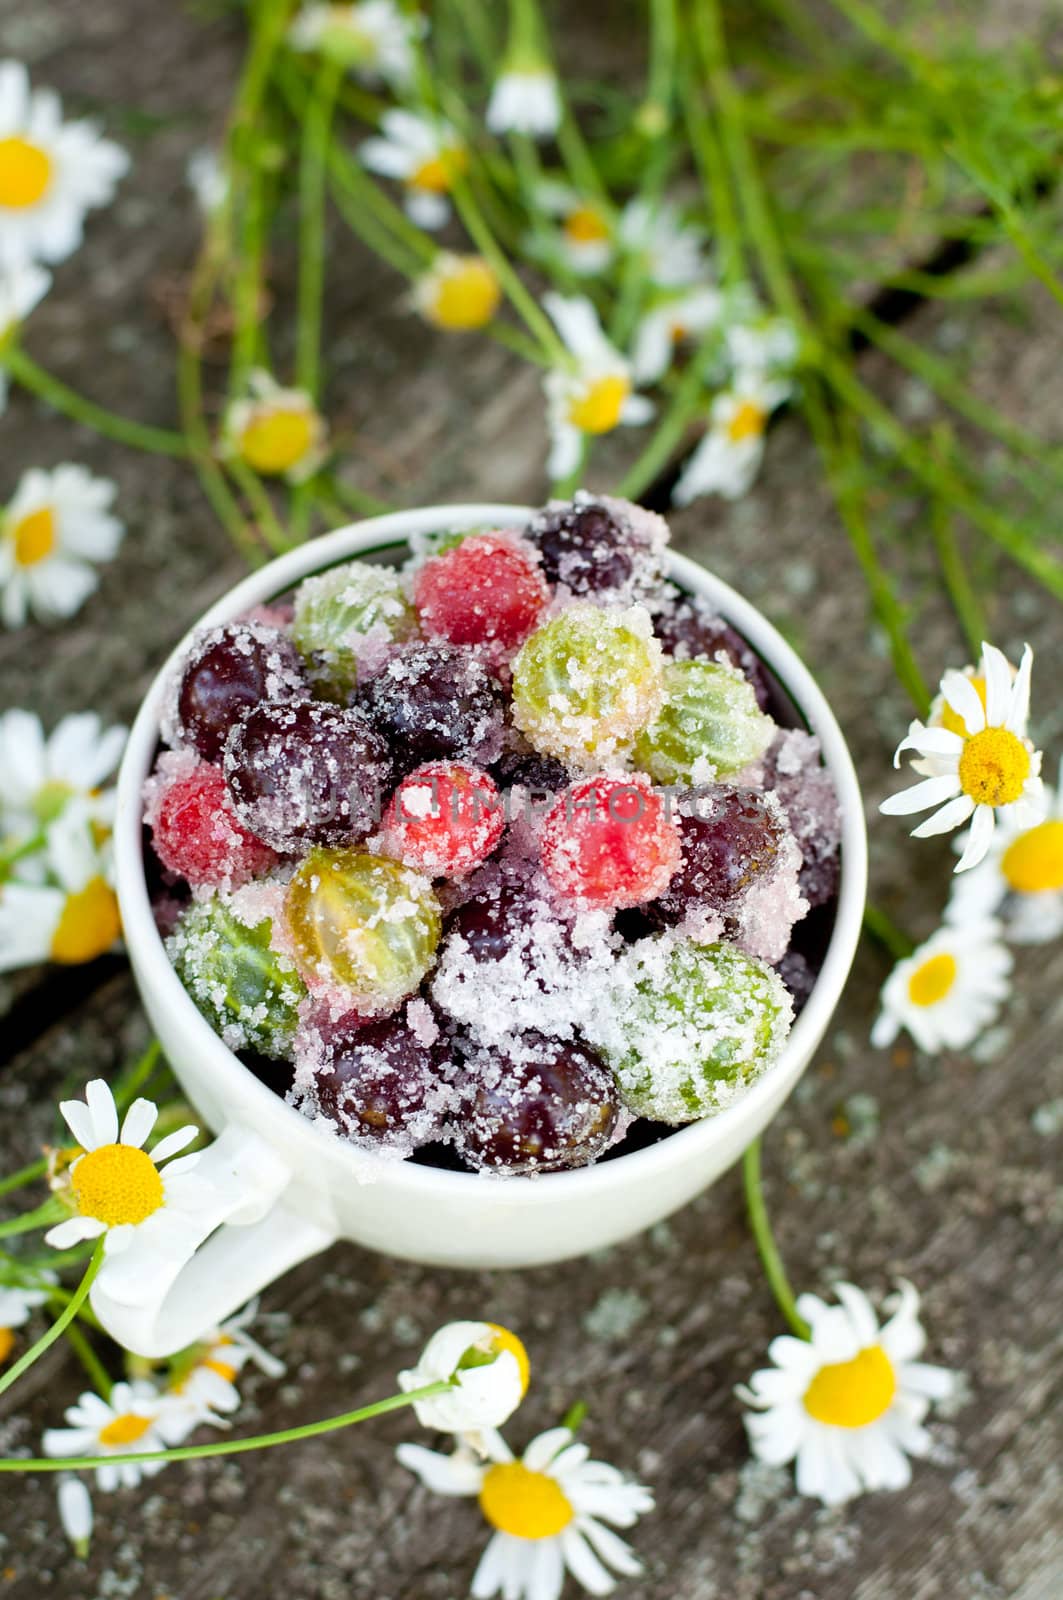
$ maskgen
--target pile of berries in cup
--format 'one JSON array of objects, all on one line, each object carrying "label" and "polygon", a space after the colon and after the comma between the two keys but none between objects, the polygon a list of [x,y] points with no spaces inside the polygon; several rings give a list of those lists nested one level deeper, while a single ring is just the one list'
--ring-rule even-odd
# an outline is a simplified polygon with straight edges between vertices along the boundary
[{"label": "pile of berries in cup", "polygon": [[787,703],[743,639],[706,605],[664,578],[668,527],[659,516],[623,501],[583,494],[540,512],[527,526],[424,537],[403,568],[353,561],[305,579],[288,601],[197,633],[170,685],[159,757],[144,794],[157,917],[182,984],[225,1042],[295,1108],[365,1152],[507,1175],[580,1167],[725,1107],[777,1059],[828,939],[838,878],[839,806],[814,736],[776,723]]}]

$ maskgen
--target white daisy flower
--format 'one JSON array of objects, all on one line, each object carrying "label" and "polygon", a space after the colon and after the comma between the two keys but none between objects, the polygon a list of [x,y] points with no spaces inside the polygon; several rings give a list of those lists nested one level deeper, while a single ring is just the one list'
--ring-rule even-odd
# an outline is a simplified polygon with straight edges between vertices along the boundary
[{"label": "white daisy flower", "polygon": [[702,254],[704,235],[700,230],[683,223],[678,208],[666,201],[656,203],[636,198],[626,205],[621,215],[618,228],[619,241],[624,251],[639,258],[646,277],[660,287],[685,287],[706,277],[706,267]]},{"label": "white daisy flower", "polygon": [[546,215],[560,220],[558,254],[566,267],[576,276],[593,276],[605,270],[612,260],[615,248],[614,229],[609,216],[602,205],[561,182],[545,178],[535,189],[534,202]]},{"label": "white daisy flower", "polygon": [[304,390],[282,387],[266,372],[257,369],[247,378],[247,396],[231,402],[225,414],[222,431],[223,454],[239,458],[260,476],[280,476],[292,483],[304,482],[322,464],[326,451],[327,428],[310,395]]},{"label": "white daisy flower", "polygon": [[240,1396],[235,1381],[248,1361],[274,1379],[284,1375],[285,1364],[265,1350],[246,1330],[257,1313],[258,1303],[256,1299],[242,1311],[204,1336],[199,1345],[194,1362],[182,1378],[167,1391],[176,1401],[175,1416],[183,1422],[185,1437],[202,1424],[227,1428],[226,1418],[239,1408]]},{"label": "white daisy flower", "polygon": [[630,366],[605,336],[592,302],[585,297],[566,297],[550,291],[543,298],[543,304],[574,361],[571,367],[551,369],[544,377],[551,445],[547,470],[554,479],[563,479],[576,470],[580,461],[584,436],[608,433],[618,426],[644,423],[653,415],[653,405],[647,398],[633,394]]},{"label": "white daisy flower", "polygon": [[402,181],[405,189],[405,203],[408,216],[422,228],[433,230],[443,227],[450,215],[449,194],[455,179],[461,177],[468,165],[468,155],[457,132],[445,121],[426,117],[401,108],[392,108],[381,117],[381,135],[363,142],[359,152],[363,163],[369,171]]},{"label": "white daisy flower", "polygon": [[405,1394],[441,1381],[452,1384],[450,1392],[414,1403],[414,1412],[423,1427],[472,1436],[479,1445],[486,1430],[496,1429],[512,1415],[527,1391],[531,1367],[523,1344],[512,1332],[493,1323],[468,1321],[447,1324],[431,1338],[414,1368],[398,1373],[399,1387]]},{"label": "white daisy flower", "polygon": [[895,767],[905,750],[915,750],[920,762],[921,782],[881,803],[880,810],[887,815],[906,815],[933,807],[941,808],[912,831],[914,837],[925,837],[955,829],[973,818],[967,845],[955,871],[966,871],[984,858],[993,838],[997,810],[1008,809],[1017,825],[1030,828],[1044,816],[1043,786],[1040,778],[1041,756],[1027,737],[1033,652],[1027,645],[1013,681],[1008,661],[998,649],[983,642],[980,675],[985,684],[985,704],[972,681],[959,671],[947,672],[940,683],[944,700],[962,724],[962,732],[914,721],[895,754]]},{"label": "white daisy flower", "polygon": [[499,135],[514,133],[541,140],[552,138],[560,127],[562,112],[559,84],[555,74],[545,63],[533,60],[523,63],[514,56],[495,81],[486,113],[486,123],[490,131]]},{"label": "white daisy flower", "polygon": [[0,614],[7,628],[22,626],[31,613],[46,621],[73,616],[99,585],[95,565],[112,560],[121,544],[125,527],[110,511],[118,488],[112,480],[95,477],[80,465],[64,464],[52,470],[31,469],[23,473],[11,502],[0,516]]},{"label": "white daisy flower", "polygon": [[46,736],[40,719],[28,710],[14,709],[0,715],[0,830],[13,833],[32,832],[55,821],[73,801],[93,820],[106,824],[113,820],[114,789],[103,790],[103,784],[115,771],[126,743],[127,729],[117,724],[105,729],[98,715],[91,712],[70,714],[59,720],[50,736]]},{"label": "white daisy flower", "polygon": [[28,1288],[0,1285],[0,1367],[8,1360],[16,1342],[14,1330],[23,1326],[28,1320],[33,1310],[46,1302],[48,1298],[48,1288]]},{"label": "white daisy flower", "polygon": [[725,342],[732,366],[738,371],[745,373],[764,373],[789,374],[796,364],[799,348],[799,336],[796,328],[788,319],[780,317],[762,317],[758,320],[729,320],[725,332]]},{"label": "white daisy flower", "polygon": [[133,1102],[120,1128],[112,1092],[103,1080],[95,1079],[86,1086],[86,1101],[62,1101],[59,1109],[84,1153],[68,1168],[69,1198],[74,1214],[50,1230],[44,1238],[57,1249],[65,1249],[85,1239],[104,1237],[105,1261],[97,1281],[107,1294],[133,1305],[140,1294],[150,1298],[159,1275],[190,1257],[204,1235],[206,1217],[219,1198],[213,1186],[194,1173],[198,1153],[171,1159],[195,1140],[199,1129],[189,1124],[163,1137],[149,1154],[143,1147],[157,1119],[158,1108],[143,1097]]},{"label": "white daisy flower", "polygon": [[904,1027],[920,1048],[929,1053],[967,1048],[995,1019],[1001,1004],[1009,995],[1012,957],[1000,940],[1000,924],[983,918],[955,926],[942,926],[908,957],[896,964],[881,992],[881,1010],[870,1035],[873,1046],[888,1047]]},{"label": "white daisy flower", "polygon": [[91,1495],[83,1480],[72,1473],[58,1473],[57,1492],[57,1504],[61,1527],[79,1559],[85,1560],[88,1555],[94,1524],[94,1517]]},{"label": "white daisy flower", "polygon": [[444,1496],[477,1498],[486,1521],[495,1530],[478,1565],[470,1591],[475,1600],[502,1595],[504,1600],[559,1600],[567,1571],[592,1595],[610,1594],[615,1586],[612,1573],[636,1577],[643,1569],[631,1549],[606,1524],[627,1529],[655,1506],[650,1489],[628,1481],[611,1465],[589,1459],[588,1447],[575,1441],[571,1430],[561,1426],[538,1435],[517,1461],[499,1435],[493,1437],[488,1461],[481,1462],[464,1446],[448,1457],[413,1444],[399,1445],[396,1457],[430,1489]]},{"label": "white daisy flower", "polygon": [[[17,334],[23,322],[51,288],[52,278],[48,271],[38,265],[25,265],[0,272],[0,357],[5,347]],[[6,407],[8,384],[6,372],[0,364],[0,416]]]},{"label": "white daisy flower", "polygon": [[212,217],[227,200],[230,189],[229,173],[214,149],[206,148],[196,152],[189,158],[186,168],[186,180],[203,215],[208,218]]},{"label": "white daisy flower", "polygon": [[[169,1423],[174,1415],[172,1402],[147,1380],[115,1383],[107,1402],[94,1392],[86,1392],[64,1413],[68,1427],[45,1430],[42,1442],[44,1454],[53,1458],[71,1458],[131,1454],[148,1454],[168,1448]],[[136,1487],[144,1478],[156,1475],[167,1463],[146,1461],[142,1463],[103,1464],[95,1469],[97,1485],[103,1492]]]},{"label": "white daisy flower", "polygon": [[720,291],[712,287],[703,287],[681,293],[655,305],[641,319],[635,334],[632,358],[632,368],[635,382],[641,385],[657,382],[671,367],[676,346],[688,338],[701,335],[721,324],[725,301]]},{"label": "white daisy flower", "polygon": [[[946,921],[961,927],[968,923],[999,916],[1007,939],[1019,944],[1047,943],[1063,934],[1063,781],[1054,789],[1043,787],[1044,820],[1029,827],[1017,822],[1011,810],[1003,811],[984,859],[971,870],[955,878],[945,915]],[[962,854],[969,840],[966,832],[957,839],[957,848]]]},{"label": "white daisy flower", "polygon": [[432,325],[450,331],[464,331],[482,328],[494,318],[500,304],[501,291],[497,275],[489,263],[478,254],[462,255],[440,251],[430,267],[415,283],[410,297],[414,308]]},{"label": "white daisy flower", "polygon": [[68,257],[80,245],[86,212],[111,201],[117,183],[129,168],[129,158],[120,147],[102,138],[90,121],[63,122],[60,98],[51,90],[31,91],[28,74],[21,62],[0,61],[0,269],[18,268],[34,261],[56,263]]},{"label": "white daisy flower", "polygon": [[91,820],[75,802],[47,830],[46,843],[39,856],[43,881],[25,881],[15,876],[0,884],[0,972],[49,961],[74,966],[94,959],[116,945],[122,933],[117,899],[111,881],[112,864],[109,844],[97,845]]},{"label": "white daisy flower", "polygon": [[907,1457],[926,1456],[932,1439],[922,1425],[932,1402],[954,1393],[955,1373],[917,1360],[925,1347],[925,1332],[918,1318],[920,1299],[912,1284],[901,1282],[889,1320],[881,1329],[867,1295],[849,1283],[836,1285],[839,1306],[829,1306],[812,1293],[799,1296],[796,1307],[812,1330],[808,1341],[787,1334],[772,1341],[768,1353],[775,1366],[755,1372],[748,1388],[738,1388],[739,1397],[757,1413],[745,1419],[755,1457],[778,1467],[796,1458],[797,1492],[836,1506],[867,1490],[905,1488],[912,1475]]},{"label": "white daisy flower", "polygon": [[757,369],[735,375],[730,389],[715,398],[711,407],[709,429],[689,459],[673,491],[675,505],[686,505],[701,495],[716,494],[731,500],[741,498],[751,488],[763,460],[766,428],[772,412],[790,396],[792,386],[785,379],[769,377]]},{"label": "white daisy flower", "polygon": [[312,4],[303,6],[289,28],[288,43],[296,51],[314,51],[329,56],[366,82],[386,81],[394,86],[406,85],[412,79],[415,60],[413,42],[426,28],[425,19],[405,16],[393,0],[362,0],[354,4]]}]

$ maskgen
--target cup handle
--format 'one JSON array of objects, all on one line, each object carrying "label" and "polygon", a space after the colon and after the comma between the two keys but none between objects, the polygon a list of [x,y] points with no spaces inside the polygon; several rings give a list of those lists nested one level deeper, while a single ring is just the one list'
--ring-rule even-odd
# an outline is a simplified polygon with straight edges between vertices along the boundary
[{"label": "cup handle", "polygon": [[216,1186],[222,1198],[204,1222],[198,1246],[190,1258],[175,1262],[154,1282],[151,1300],[129,1303],[108,1290],[105,1271],[90,1291],[90,1303],[103,1329],[134,1355],[155,1359],[167,1357],[192,1344],[223,1322],[268,1284],[301,1261],[327,1248],[336,1238],[336,1229],[302,1218],[283,1200],[293,1173],[258,1135],[232,1124],[203,1152],[195,1172]]}]

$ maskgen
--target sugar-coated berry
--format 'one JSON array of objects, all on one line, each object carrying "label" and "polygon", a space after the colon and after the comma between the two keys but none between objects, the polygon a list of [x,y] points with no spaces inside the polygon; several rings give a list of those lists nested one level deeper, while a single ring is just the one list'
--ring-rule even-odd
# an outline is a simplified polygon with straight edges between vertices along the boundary
[{"label": "sugar-coated berry", "polygon": [[665,663],[663,685],[663,703],[653,722],[638,739],[634,752],[636,764],[661,783],[689,782],[702,783],[737,772],[763,755],[775,734],[775,722],[759,709],[752,684],[739,672],[726,665],[699,657]]},{"label": "sugar-coated berry", "polygon": [[350,691],[356,686],[362,662],[374,668],[382,661],[388,645],[417,635],[417,617],[404,593],[396,570],[355,560],[304,580],[296,592],[292,628],[292,642],[306,661],[315,683],[335,692]]},{"label": "sugar-coated berry", "polygon": [[426,561],[416,574],[413,597],[426,632],[459,645],[496,644],[506,649],[517,648],[534,628],[550,595],[533,548],[513,532],[472,534],[442,553]]},{"label": "sugar-coated berry", "polygon": [[783,838],[784,825],[779,809],[757,792],[721,785],[714,787],[692,814],[681,818],[682,861],[663,895],[648,909],[656,922],[665,926],[681,923],[693,909],[707,908],[726,918],[734,913],[745,891],[775,868]]},{"label": "sugar-coated berry", "polygon": [[493,775],[500,788],[520,786],[533,795],[556,793],[570,782],[569,770],[555,758],[541,755],[536,752],[505,751],[494,766]]},{"label": "sugar-coated berry", "polygon": [[385,742],[358,711],[307,700],[261,705],[244,715],[232,730],[225,748],[224,771],[231,804],[244,825],[278,851],[295,851],[309,843],[351,843],[365,836],[379,817],[383,796],[390,786],[391,766]]},{"label": "sugar-coated berry", "polygon": [[452,913],[446,924],[446,935],[457,934],[463,942],[463,949],[474,962],[502,960],[512,948],[525,944],[534,918],[542,915],[545,909],[540,899],[526,886],[510,882],[500,882],[467,900]]},{"label": "sugar-coated berry", "polygon": [[537,751],[584,768],[597,765],[631,742],[653,719],[661,706],[663,693],[662,655],[647,612],[639,606],[609,610],[583,603],[567,609],[538,628],[523,645],[513,664],[513,719]]},{"label": "sugar-coated berry", "polygon": [[465,875],[486,860],[500,842],[505,824],[502,798],[488,774],[466,763],[436,762],[423,765],[403,779],[392,796],[382,822],[381,841],[385,853],[434,877],[456,877]]},{"label": "sugar-coated berry", "polygon": [[620,1108],[616,1084],[611,1072],[593,1051],[578,1041],[560,1041],[530,1032],[513,1041],[509,1053],[470,1047],[464,1063],[469,1074],[469,1099],[455,1125],[455,1143],[463,1159],[475,1169],[504,1174],[544,1172],[587,1165],[604,1151],[616,1126]]},{"label": "sugar-coated berry", "polygon": [[776,971],[793,998],[795,1013],[799,1014],[807,1003],[815,986],[817,976],[806,956],[796,950],[788,950],[776,966]]},{"label": "sugar-coated berry", "polygon": [[655,615],[654,627],[665,654],[679,660],[701,656],[715,661],[721,658],[741,672],[752,683],[760,709],[769,710],[771,694],[766,672],[756,654],[737,631],[715,612],[702,596],[682,599]]},{"label": "sugar-coated berry", "polygon": [[550,583],[563,586],[574,596],[597,595],[628,600],[651,588],[661,577],[663,550],[669,534],[662,518],[626,501],[609,498],[595,499],[581,493],[571,504],[551,505],[529,527],[528,536],[540,549],[543,569]]},{"label": "sugar-coated berry", "polygon": [[287,927],[299,967],[315,992],[345,997],[350,1007],[367,1013],[385,1012],[414,991],[431,965],[440,934],[441,916],[438,902],[427,879],[401,863],[367,851],[315,848],[307,855],[289,882],[286,898]]},{"label": "sugar-coated berry", "polygon": [[793,1002],[781,979],[768,965],[723,941],[704,945],[665,932],[627,947],[585,1028],[616,1073],[625,1104],[636,1115],[678,1125],[715,1112],[727,1104],[777,1060],[790,1028]]},{"label": "sugar-coated berry", "polygon": [[178,757],[181,765],[171,778],[155,779],[158,786],[150,805],[153,849],[163,866],[195,887],[237,888],[253,876],[267,871],[277,862],[275,852],[244,827],[230,804],[222,771],[214,765]]},{"label": "sugar-coated berry", "polygon": [[681,861],[680,834],[666,801],[641,774],[619,777],[600,774],[572,785],[559,796],[544,820],[541,835],[541,861],[550,883],[561,899],[585,908],[616,909],[634,907],[662,895]]},{"label": "sugar-coated berry", "polygon": [[231,1049],[254,1049],[270,1057],[282,1057],[290,1051],[298,1021],[298,1008],[307,991],[291,961],[273,948],[273,922],[256,891],[257,885],[231,895],[215,894],[190,906],[168,942],[168,951],[183,983],[197,1005]]},{"label": "sugar-coated berry", "polygon": [[175,739],[194,748],[204,760],[216,763],[220,760],[229,731],[241,715],[264,701],[289,700],[307,692],[301,660],[285,632],[257,621],[241,621],[211,629],[195,641],[183,667],[177,690]]},{"label": "sugar-coated berry", "polygon": [[406,1154],[440,1136],[443,1129],[443,1111],[451,1095],[439,1073],[433,1046],[426,1045],[401,1014],[370,1021],[352,1014],[333,1021],[326,1015],[304,1022],[295,1040],[296,1074],[288,1099],[309,1117],[325,1117],[342,1136],[362,1146]]},{"label": "sugar-coated berry", "polygon": [[431,760],[459,759],[488,767],[502,751],[504,720],[501,693],[481,656],[476,651],[449,644],[416,644],[395,651],[382,670],[360,690],[357,703],[384,739],[399,770],[404,772]]}]

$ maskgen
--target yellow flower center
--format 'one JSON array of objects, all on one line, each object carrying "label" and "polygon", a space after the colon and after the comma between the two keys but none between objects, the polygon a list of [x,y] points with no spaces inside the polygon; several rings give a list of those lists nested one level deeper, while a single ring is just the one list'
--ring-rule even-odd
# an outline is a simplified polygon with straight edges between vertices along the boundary
[{"label": "yellow flower center", "polygon": [[437,153],[420,164],[411,174],[408,180],[409,187],[421,192],[444,194],[448,192],[454,179],[462,175],[468,166],[468,156],[460,146],[441,147]]},{"label": "yellow flower center", "polygon": [[909,998],[912,1004],[921,1007],[930,1007],[944,999],[954,984],[958,970],[955,958],[950,953],[941,953],[922,963],[911,976],[908,984]]},{"label": "yellow flower center", "polygon": [[492,1347],[496,1353],[507,1351],[515,1356],[519,1367],[522,1397],[527,1393],[530,1380],[530,1361],[523,1343],[514,1333],[499,1325],[487,1323],[493,1334]]},{"label": "yellow flower center", "polygon": [[56,544],[57,532],[55,515],[51,507],[43,507],[22,518],[15,525],[10,534],[14,547],[15,562],[21,567],[30,567],[46,559],[52,552]]},{"label": "yellow flower center", "polygon": [[[947,730],[965,738],[969,735],[963,720],[946,700],[941,715],[941,726]],[[968,680],[978,695],[984,711],[986,704],[987,691],[985,678],[980,677],[974,677]]]},{"label": "yellow flower center", "polygon": [[52,162],[47,153],[34,144],[18,136],[0,139],[0,207],[18,210],[28,208],[38,203],[48,189],[52,175]]},{"label": "yellow flower center", "polygon": [[73,1192],[81,1215],[91,1217],[109,1226],[140,1224],[164,1205],[163,1179],[150,1156],[138,1147],[116,1143],[103,1146],[85,1154],[72,1171]]},{"label": "yellow flower center", "polygon": [[248,422],[239,438],[239,452],[244,461],[258,473],[264,475],[280,475],[292,469],[309,453],[315,439],[314,414],[309,408],[263,410]]},{"label": "yellow flower center", "polygon": [[543,1473],[532,1471],[518,1461],[494,1464],[486,1473],[479,1497],[479,1503],[485,1519],[496,1529],[519,1538],[537,1540],[557,1536],[573,1519],[575,1510],[557,1482]]},{"label": "yellow flower center", "polygon": [[151,1419],[132,1413],[125,1413],[117,1416],[100,1431],[99,1438],[100,1445],[106,1447],[123,1447],[137,1443],[147,1432],[151,1426]]},{"label": "yellow flower center", "polygon": [[1001,870],[1010,888],[1017,893],[1035,893],[1063,889],[1063,820],[1048,820],[1023,833],[1010,844],[1002,857]]},{"label": "yellow flower center", "polygon": [[609,226],[602,214],[592,206],[586,205],[577,207],[568,213],[564,220],[563,231],[569,242],[575,245],[600,243],[609,240]]},{"label": "yellow flower center", "polygon": [[1030,772],[1030,754],[1024,743],[1017,735],[1001,726],[987,728],[967,739],[959,761],[958,773],[962,789],[977,804],[995,806],[1011,804],[1019,799]]},{"label": "yellow flower center", "polygon": [[744,400],[739,403],[726,428],[727,436],[731,443],[738,444],[763,434],[768,415],[763,408],[752,401]]},{"label": "yellow flower center", "polygon": [[465,330],[481,328],[493,319],[500,301],[500,287],[493,269],[480,257],[470,255],[443,272],[435,286],[433,298],[428,309],[429,319],[439,327],[451,330]]},{"label": "yellow flower center", "polygon": [[803,1402],[806,1411],[813,1419],[831,1426],[854,1429],[869,1426],[889,1409],[897,1389],[896,1375],[891,1362],[880,1346],[875,1345],[864,1349],[848,1362],[828,1364],[820,1369],[805,1392]]},{"label": "yellow flower center", "polygon": [[569,410],[569,421],[583,432],[596,435],[612,431],[619,423],[624,405],[630,392],[630,382],[623,374],[615,374],[590,382],[580,396],[571,403]]},{"label": "yellow flower center", "polygon": [[60,964],[79,964],[93,959],[108,950],[120,936],[121,926],[117,899],[112,889],[100,875],[89,880],[83,889],[68,896],[51,941],[51,959]]},{"label": "yellow flower center", "polygon": [[0,1366],[4,1365],[8,1360],[15,1345],[15,1335],[9,1327],[0,1327]]}]

